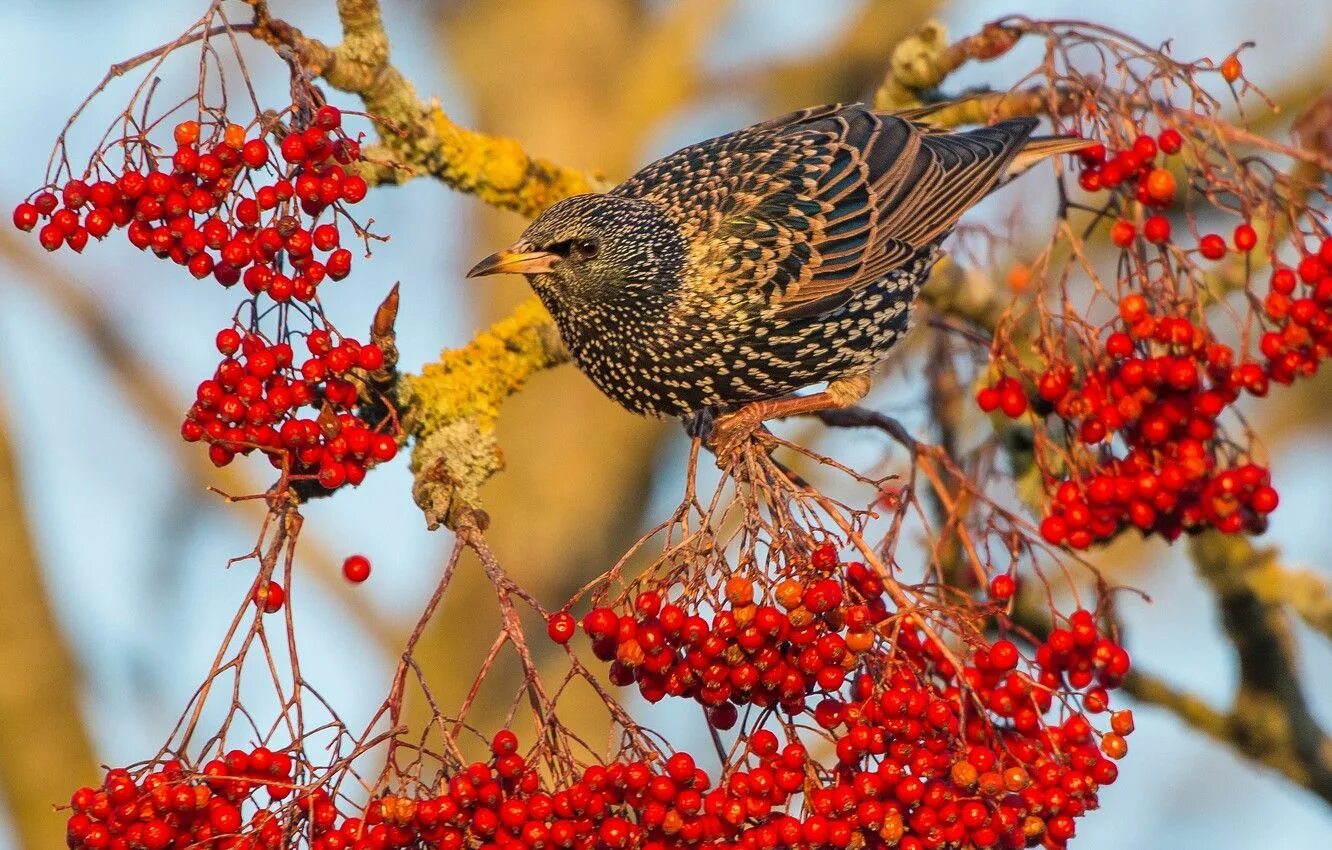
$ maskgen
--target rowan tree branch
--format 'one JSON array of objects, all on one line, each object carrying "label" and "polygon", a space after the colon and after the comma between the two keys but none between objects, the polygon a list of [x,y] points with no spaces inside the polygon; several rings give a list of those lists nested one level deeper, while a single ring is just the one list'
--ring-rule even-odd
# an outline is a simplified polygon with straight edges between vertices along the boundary
[{"label": "rowan tree branch", "polygon": [[1188,550],[1198,573],[1216,595],[1226,633],[1237,654],[1240,680],[1234,708],[1229,718],[1230,738],[1240,751],[1277,769],[1332,803],[1332,740],[1325,736],[1307,706],[1296,669],[1294,638],[1286,611],[1281,605],[1264,601],[1250,584],[1253,574],[1270,568],[1276,557],[1275,549],[1257,550],[1248,537],[1210,532],[1192,538]]},{"label": "rowan tree branch", "polygon": [[470,131],[454,123],[437,103],[420,101],[413,86],[390,61],[390,47],[378,0],[338,0],[337,8],[343,31],[343,42],[333,48],[301,32],[298,28],[271,15],[266,0],[247,0],[256,13],[251,34],[275,47],[291,50],[309,73],[322,78],[334,88],[360,97],[381,136],[379,148],[368,152],[367,160],[388,160],[369,169],[365,176],[373,183],[398,183],[427,174],[460,191],[472,194],[489,204],[531,217],[563,197],[593,190],[602,179],[527,154],[515,140]]}]

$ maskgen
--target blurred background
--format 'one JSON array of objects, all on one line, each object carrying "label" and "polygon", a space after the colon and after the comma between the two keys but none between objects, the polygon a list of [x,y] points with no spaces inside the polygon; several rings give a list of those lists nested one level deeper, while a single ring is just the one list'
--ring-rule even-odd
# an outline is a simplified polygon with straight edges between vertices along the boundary
[{"label": "blurred background", "polygon": [[[252,547],[259,513],[206,493],[208,483],[239,493],[263,489],[266,463],[216,470],[176,433],[196,383],[216,365],[211,340],[236,298],[113,240],[76,254],[47,255],[6,223],[0,230],[0,848],[63,846],[63,819],[48,807],[97,777],[96,765],[132,763],[156,752],[215,654],[218,640],[254,574],[225,564]],[[1281,115],[1258,117],[1264,131],[1277,134],[1332,80],[1332,5],[1298,0],[1094,4],[1055,0],[746,0],[682,3],[637,0],[385,0],[384,9],[397,66],[462,125],[516,137],[531,152],[615,178],[682,144],[808,103],[856,99],[878,82],[893,44],[933,15],[959,36],[1002,14],[1094,18],[1154,44],[1172,38],[1176,57],[1223,56],[1246,39],[1259,42],[1245,58],[1246,73],[1286,108]],[[567,367],[539,377],[503,411],[501,438],[510,468],[487,487],[493,542],[511,573],[550,605],[563,600],[673,506],[685,440],[676,426],[632,418]],[[447,533],[426,531],[402,457],[354,490],[308,506],[295,605],[304,672],[353,727],[363,724],[383,696],[404,635],[436,580],[450,543]],[[1318,799],[1201,737],[1164,712],[1143,706],[1120,781],[1102,794],[1104,810],[1080,822],[1077,847],[1325,848],[1332,833],[1332,811]],[[360,330],[393,281],[403,283],[398,345],[409,370],[456,346],[527,293],[520,279],[462,280],[464,269],[517,234],[523,221],[420,179],[404,187],[373,192],[361,208],[388,241],[325,301],[336,323]],[[42,182],[51,143],[84,95],[113,63],[173,38],[203,12],[197,0],[8,0],[0,6],[0,116],[0,206],[7,210]],[[1128,643],[1137,664],[1220,706],[1228,704],[1236,682],[1231,651],[1219,632],[1216,607],[1175,552],[1132,543],[1102,559],[1118,580],[1143,588],[1154,601],[1128,606]],[[1281,547],[1286,562],[1325,571],[1332,563],[1332,524],[1328,524],[1329,383],[1322,379],[1278,393],[1257,417],[1283,498],[1265,542]],[[420,654],[438,694],[462,687],[492,635],[491,592],[473,569],[451,593]],[[1332,653],[1326,641],[1302,631],[1299,646],[1309,702],[1325,726],[1332,725]],[[338,33],[333,0],[274,0],[274,13],[333,43]],[[1025,48],[1000,63],[963,70],[948,86],[1010,84],[1040,56]],[[129,89],[112,85],[71,138],[72,152],[82,156],[123,104]],[[269,54],[246,48],[260,97],[283,100],[286,69]],[[874,406],[911,419],[910,362],[901,385],[875,395]],[[343,583],[336,566],[352,551],[369,555],[375,572],[363,586]],[[1016,204],[1039,210],[1018,188],[987,204],[980,217],[1000,222]],[[869,435],[838,434],[847,451],[882,454],[882,442]],[[190,58],[163,82],[164,96],[193,86]],[[671,738],[669,713],[657,725]]]}]

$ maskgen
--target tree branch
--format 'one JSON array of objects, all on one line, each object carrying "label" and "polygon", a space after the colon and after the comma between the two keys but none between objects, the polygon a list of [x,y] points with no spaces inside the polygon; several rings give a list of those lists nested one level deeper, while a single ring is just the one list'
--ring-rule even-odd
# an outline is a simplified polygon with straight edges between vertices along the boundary
[{"label": "tree branch", "polygon": [[420,101],[412,85],[390,61],[390,47],[377,0],[338,0],[337,7],[343,30],[343,42],[332,48],[269,13],[266,0],[248,0],[255,10],[254,36],[274,46],[291,50],[310,73],[321,77],[332,87],[360,97],[379,131],[381,147],[367,152],[369,160],[386,157],[390,162],[370,168],[365,176],[373,183],[400,183],[417,176],[430,175],[456,190],[473,194],[485,202],[530,217],[561,198],[593,190],[603,181],[599,178],[528,155],[516,141],[468,130],[454,123],[437,103]]},{"label": "tree branch", "polygon": [[551,319],[535,295],[521,303],[512,314],[488,327],[463,348],[443,351],[438,362],[425,365],[420,376],[405,376],[400,383],[399,402],[410,412],[408,424],[416,438],[412,464],[416,475],[414,494],[432,530],[442,524],[454,529],[469,514],[478,510],[480,485],[503,465],[494,430],[501,402],[519,389],[534,374],[569,360]]},{"label": "tree branch", "polygon": [[[335,87],[360,95],[379,126],[384,149],[402,168],[381,168],[376,178],[401,181],[417,173],[427,173],[490,204],[532,216],[556,199],[591,188],[600,181],[527,155],[511,140],[481,134],[455,126],[437,105],[421,104],[407,80],[389,63],[388,44],[376,1],[338,0],[344,31],[343,43],[332,49],[264,16],[263,3],[256,3],[256,22],[303,56],[308,66]],[[404,378],[399,394],[416,440],[413,461],[418,480],[414,492],[431,528],[477,517],[480,485],[503,465],[493,429],[500,404],[535,373],[568,360],[549,317],[533,298],[460,349],[446,352],[418,376]],[[1225,716],[1145,675],[1135,675],[1128,687],[1142,699],[1160,703],[1209,736],[1222,740],[1326,797],[1330,796],[1327,742],[1310,717],[1290,667],[1289,633],[1279,603],[1286,603],[1326,634],[1330,616],[1326,593],[1309,594],[1317,579],[1307,574],[1299,584],[1305,593],[1282,592],[1293,585],[1272,560],[1251,558],[1221,596],[1244,669],[1256,672],[1254,657],[1277,662],[1288,677],[1246,678],[1234,712]],[[891,69],[874,96],[877,108],[898,108],[917,103],[966,62],[989,60],[1009,50],[1022,33],[991,25],[974,35],[949,44],[944,27],[931,21],[892,50]],[[941,264],[921,296],[930,305],[992,331],[1007,300],[990,279],[979,285],[952,264]],[[1036,87],[1025,91],[983,95],[941,108],[928,117],[938,126],[953,126],[1015,116],[1067,111],[1071,106],[1054,93]],[[1267,622],[1268,631],[1248,636],[1247,628],[1254,622]],[[885,425],[858,420],[832,423]]]},{"label": "tree branch", "polygon": [[1229,722],[1232,741],[1246,755],[1277,767],[1284,773],[1332,803],[1332,741],[1323,734],[1305,702],[1295,664],[1294,638],[1286,611],[1279,605],[1263,601],[1250,585],[1251,574],[1269,567],[1275,558],[1275,550],[1257,550],[1247,537],[1209,532],[1191,539],[1189,550],[1197,572],[1216,594],[1225,630],[1237,654],[1241,682]]}]

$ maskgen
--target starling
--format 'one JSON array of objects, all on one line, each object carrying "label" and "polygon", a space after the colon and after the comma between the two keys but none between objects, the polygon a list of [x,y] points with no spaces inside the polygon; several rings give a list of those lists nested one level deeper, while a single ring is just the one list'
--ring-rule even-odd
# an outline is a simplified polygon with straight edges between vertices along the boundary
[{"label": "starling", "polygon": [[[649,165],[607,193],[576,195],[553,205],[533,221],[514,245],[481,261],[467,274],[523,273],[552,315],[576,364],[605,394],[637,414],[680,415],[734,411],[727,419],[745,437],[762,420],[852,404],[869,390],[869,373],[908,329],[912,302],[960,215],[1005,180],[1045,157],[1085,147],[1090,142],[1066,137],[1032,138],[1035,118],[1017,118],[967,132],[941,132],[916,121],[925,112],[888,114],[856,103],[809,108],[686,147]],[[825,391],[796,397],[801,389],[825,381]]]}]

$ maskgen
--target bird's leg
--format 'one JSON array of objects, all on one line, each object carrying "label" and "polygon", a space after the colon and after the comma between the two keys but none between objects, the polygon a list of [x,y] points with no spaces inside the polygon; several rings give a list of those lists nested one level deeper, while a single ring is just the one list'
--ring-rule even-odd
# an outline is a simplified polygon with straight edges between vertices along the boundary
[{"label": "bird's leg", "polygon": [[752,402],[731,413],[715,418],[709,441],[722,467],[729,466],[743,445],[766,420],[814,413],[824,410],[851,406],[864,397],[870,389],[869,373],[858,373],[833,380],[824,391],[805,396],[793,396]]},{"label": "bird's leg", "polygon": [[683,422],[686,433],[690,438],[701,438],[705,444],[709,443],[716,413],[714,408],[705,408],[683,418]]}]

